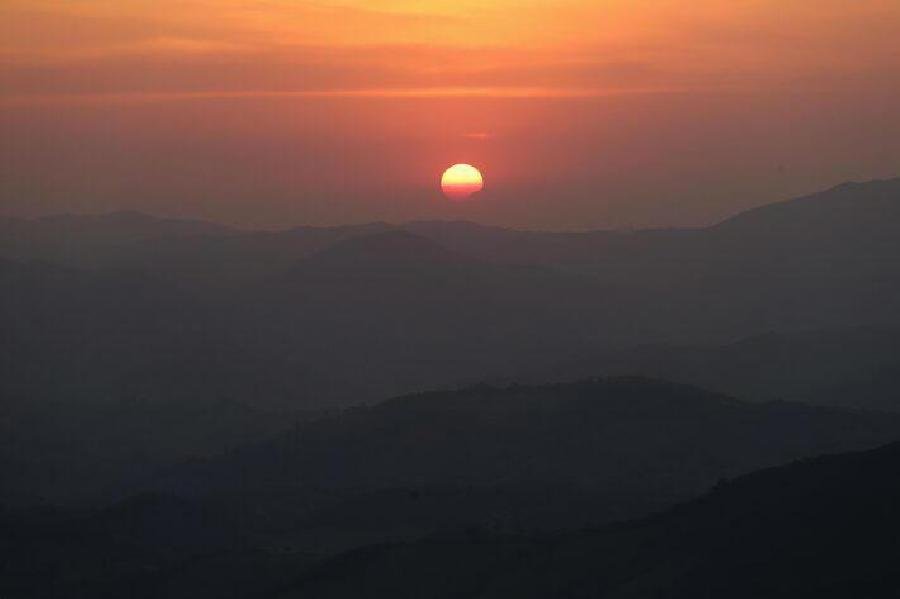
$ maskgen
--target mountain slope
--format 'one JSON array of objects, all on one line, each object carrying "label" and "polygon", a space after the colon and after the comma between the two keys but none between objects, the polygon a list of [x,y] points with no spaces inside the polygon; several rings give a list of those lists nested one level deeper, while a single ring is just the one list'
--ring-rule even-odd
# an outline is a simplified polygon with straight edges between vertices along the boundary
[{"label": "mountain slope", "polygon": [[671,345],[643,346],[582,357],[572,362],[515,376],[514,380],[531,381],[552,380],[576,380],[593,374],[626,375],[637,373],[699,386],[752,401],[793,400],[819,405],[830,405],[896,411],[900,410],[900,385],[896,384],[900,369],[900,326],[894,325],[869,326],[815,330],[772,332],[717,346],[685,346]]},{"label": "mountain slope", "polygon": [[900,187],[900,178],[864,182],[848,182],[822,192],[791,200],[769,204],[742,213],[727,219],[712,229],[735,234],[739,232],[751,232],[783,235],[824,234],[842,231],[876,233],[890,228],[900,217],[900,203],[897,198]]},{"label": "mountain slope", "polygon": [[[37,245],[52,239],[68,259],[91,266],[91,272],[53,270],[51,265],[30,265],[27,277],[20,267],[0,267],[3,286],[13,290],[3,301],[0,328],[26,351],[6,352],[2,366],[24,393],[43,394],[49,381],[37,375],[43,363],[60,366],[62,388],[70,380],[114,394],[146,392],[149,382],[166,380],[173,393],[185,394],[200,381],[223,381],[222,388],[250,395],[248,402],[293,402],[308,407],[371,401],[412,391],[510,376],[633,346],[720,347],[737,339],[765,334],[897,323],[900,312],[900,218],[892,207],[900,203],[900,182],[890,181],[850,185],[815,196],[749,212],[717,227],[690,231],[555,233],[508,231],[457,223],[411,223],[405,230],[379,223],[368,226],[298,229],[280,232],[222,232],[212,225],[156,220],[138,215],[69,218],[26,221]],[[80,258],[95,253],[92,239],[104,238],[103,260]],[[844,219],[849,206],[865,215]]]},{"label": "mountain slope", "polygon": [[810,598],[860,596],[874,599],[896,597],[900,586],[900,574],[894,561],[900,548],[900,483],[896,474],[900,466],[900,443],[867,452],[831,456],[755,473],[724,484],[699,499],[650,519],[578,534],[537,537],[497,537],[472,535],[429,539],[412,545],[376,547],[337,558],[305,575],[289,589],[270,595],[279,598],[335,599],[345,597],[466,597],[471,599],[549,597],[639,599],[685,599],[698,597],[769,598]]},{"label": "mountain slope", "polygon": [[900,585],[895,556],[900,549],[900,481],[900,443],[873,450],[813,458],[723,481],[702,497],[647,518],[569,533],[505,533],[484,527],[436,534],[411,543],[381,543],[322,560],[298,550],[247,536],[234,520],[217,510],[165,495],[140,495],[107,509],[71,513],[45,509],[15,512],[0,509],[0,592],[11,599],[65,597],[179,597],[300,599],[385,598],[485,599],[562,597],[612,599],[687,599],[699,597],[769,598],[894,598]]},{"label": "mountain slope", "polygon": [[482,526],[529,530],[579,526],[644,514],[703,492],[719,480],[766,466],[820,453],[869,447],[900,437],[900,416],[807,407],[788,403],[749,404],[690,387],[639,379],[612,379],[551,386],[498,388],[484,387],[406,397],[305,424],[277,440],[191,467],[165,483],[160,489],[220,505],[253,527],[293,535],[295,544],[315,541],[318,547],[360,544],[367,539],[401,538],[437,530]]},{"label": "mountain slope", "polygon": [[0,221],[0,255],[20,259],[57,259],[77,266],[95,265],[101,253],[120,255],[107,257],[120,266],[130,260],[153,263],[152,254],[159,253],[159,265],[175,263],[174,255],[203,255],[205,263],[224,263],[252,256],[258,267],[287,253],[296,259],[350,238],[402,230],[433,240],[445,248],[480,260],[510,264],[543,264],[604,271],[625,270],[704,259],[696,253],[721,247],[727,259],[743,247],[749,255],[792,257],[787,248],[824,252],[829,258],[841,253],[875,252],[893,248],[900,216],[900,178],[862,183],[847,183],[822,192],[749,210],[708,228],[676,230],[561,232],[511,230],[465,222],[416,221],[398,227],[382,223],[340,227],[299,227],[283,231],[239,231],[209,222],[157,218],[132,212],[82,216],[64,215],[33,219],[7,219]]},{"label": "mountain slope", "polygon": [[227,518],[196,504],[161,495],[140,495],[103,509],[69,511],[47,508],[14,511],[0,508],[0,596],[11,599],[102,599],[133,598],[236,599],[255,595],[262,584],[267,588],[283,584],[314,559],[312,555],[272,552],[252,546]]},{"label": "mountain slope", "polygon": [[314,254],[301,262],[299,268],[304,271],[326,272],[344,275],[350,272],[381,273],[402,272],[408,274],[428,274],[433,269],[461,268],[474,267],[480,263],[476,260],[454,252],[424,237],[402,230],[394,230],[385,232],[353,237],[341,241]]},{"label": "mountain slope", "polygon": [[59,215],[33,219],[7,219],[0,221],[0,256],[23,260],[42,260],[58,262],[70,266],[80,266],[102,264],[121,259],[120,253],[129,254],[132,247],[153,240],[164,239],[170,241],[191,238],[214,238],[238,233],[233,229],[205,221],[157,218],[137,212],[126,211],[95,215]]}]

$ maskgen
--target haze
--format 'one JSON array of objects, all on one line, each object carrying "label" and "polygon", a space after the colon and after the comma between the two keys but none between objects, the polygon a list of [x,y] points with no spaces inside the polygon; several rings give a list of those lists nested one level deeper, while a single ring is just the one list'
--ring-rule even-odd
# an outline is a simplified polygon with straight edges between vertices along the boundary
[{"label": "haze", "polygon": [[[407,2],[190,1],[175,3],[137,1],[69,3],[9,0],[0,7],[0,103],[0,211],[9,216],[136,209],[162,215],[201,217],[243,226],[279,227],[288,224],[342,224],[375,220],[464,219],[515,227],[571,229],[709,224],[744,208],[820,189],[842,181],[890,177],[900,164],[900,115],[895,107],[900,85],[900,4],[890,0],[831,1],[675,1]],[[476,164],[492,182],[481,201],[461,206],[443,200],[438,183],[441,171],[457,161]]]},{"label": "haze", "polygon": [[0,599],[137,599],[694,599],[897,599],[900,595],[900,47],[900,0],[0,0]]}]

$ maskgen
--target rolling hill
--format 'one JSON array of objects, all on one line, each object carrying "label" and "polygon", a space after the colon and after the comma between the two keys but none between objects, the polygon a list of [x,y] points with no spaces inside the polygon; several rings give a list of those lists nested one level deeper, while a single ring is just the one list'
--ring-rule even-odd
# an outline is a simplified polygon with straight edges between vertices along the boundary
[{"label": "rolling hill", "polygon": [[576,360],[547,368],[518,373],[510,378],[515,381],[574,380],[598,374],[623,376],[637,373],[700,386],[732,395],[750,401],[794,400],[808,403],[892,411],[900,411],[900,387],[896,384],[900,375],[900,327],[893,325],[871,326],[765,333],[723,345],[703,346],[651,345],[582,356]]},{"label": "rolling hill", "polygon": [[900,496],[897,472],[900,467],[900,445],[894,444],[867,452],[827,456],[758,472],[723,483],[707,495],[654,517],[581,533],[540,536],[495,536],[485,533],[435,537],[412,544],[378,546],[343,555],[312,569],[286,588],[267,595],[274,598],[335,599],[343,597],[465,597],[470,599],[542,597],[660,599],[704,597],[767,598],[810,598],[860,596],[875,599],[895,597],[900,584],[895,558],[900,547],[900,518],[896,509]]},{"label": "rolling hill", "polygon": [[[678,599],[692,597],[894,597],[900,584],[897,572],[900,445],[814,458],[818,452],[869,446],[899,433],[895,417],[783,405],[753,406],[691,388],[657,382],[620,380],[541,388],[489,389],[401,398],[376,408],[306,425],[290,436],[193,467],[195,498],[147,492],[105,508],[72,511],[47,508],[0,511],[0,593],[11,598],[176,597],[314,599],[405,597],[577,597]],[[719,479],[707,493],[672,507],[675,487],[694,488],[704,477]],[[805,458],[786,466],[737,474],[791,455]],[[403,485],[392,492],[352,495],[382,483]],[[560,515],[569,521],[568,530],[542,531],[539,523],[560,525]],[[312,509],[314,526],[303,523],[303,512]],[[642,512],[655,514],[628,521],[621,517]],[[601,493],[584,492],[591,483],[600,483]],[[329,556],[342,545],[356,548]],[[557,481],[538,487],[534,479]]]},{"label": "rolling hill", "polygon": [[475,526],[513,530],[574,528],[642,515],[705,492],[719,481],[759,468],[824,453],[870,447],[900,438],[900,416],[805,406],[782,402],[751,404],[692,387],[641,379],[606,379],[547,386],[480,387],[410,396],[304,423],[278,438],[187,467],[162,482],[154,490],[217,506],[251,528],[298,547],[333,548]]}]

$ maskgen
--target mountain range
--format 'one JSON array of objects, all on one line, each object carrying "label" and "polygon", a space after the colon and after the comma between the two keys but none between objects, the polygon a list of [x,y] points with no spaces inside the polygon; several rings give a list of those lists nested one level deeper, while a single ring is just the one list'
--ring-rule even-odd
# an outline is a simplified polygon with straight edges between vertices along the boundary
[{"label": "mountain range", "polygon": [[[0,357],[0,388],[6,440],[0,453],[12,476],[3,498],[74,500],[73,486],[47,472],[81,473],[80,500],[122,492],[119,474],[129,460],[96,460],[115,437],[97,430],[125,418],[136,405],[145,423],[180,422],[209,443],[154,444],[148,432],[134,447],[150,472],[185,459],[203,458],[288,429],[316,413],[424,390],[464,387],[484,381],[538,384],[600,376],[648,375],[706,387],[750,401],[797,400],[809,403],[897,411],[897,332],[900,297],[900,180],[842,185],[821,194],[755,209],[708,229],[570,233],[513,231],[463,223],[426,222],[248,232],[197,221],[159,219],[136,213],[4,220],[0,227],[0,325],[5,341]],[[241,406],[222,414],[244,413],[246,428],[208,406]]]},{"label": "mountain range", "polygon": [[[47,382],[31,371],[54,368],[58,385],[68,386],[73,378],[96,393],[154,395],[159,381],[166,378],[181,392],[222,375],[223,387],[256,404],[277,403],[313,408],[369,401],[422,389],[472,383],[640,346],[717,347],[759,335],[897,325],[900,287],[900,179],[845,185],[822,193],[753,210],[706,229],[623,232],[553,233],[502,230],[466,223],[421,223],[245,232],[201,222],[158,219],[134,213],[0,222],[0,282],[13,292],[4,297],[0,326],[22,345],[15,354],[5,353],[0,364],[13,394],[48,395]],[[142,353],[128,339],[152,344],[155,351]]]},{"label": "mountain range", "polygon": [[184,597],[203,599],[389,597],[896,597],[898,445],[900,427],[900,179],[855,184],[752,210],[708,228],[683,230],[564,232],[515,231],[461,222],[423,222],[257,231],[129,213],[0,220],[0,595],[13,598]]},{"label": "mountain range", "polygon": [[[900,435],[898,417],[782,404],[747,404],[694,388],[644,380],[608,380],[547,387],[487,388],[413,396],[301,426],[280,438],[180,469],[163,482],[169,490],[139,493],[107,507],[85,509],[23,508],[0,510],[0,593],[9,598],[92,597],[290,598],[391,597],[602,597],[606,598],[759,597],[893,597],[900,581],[896,571],[899,444],[872,447]],[[811,457],[855,448],[867,451]]]},{"label": "mountain range", "polygon": [[389,544],[348,553],[313,567],[292,583],[266,596],[280,599],[362,597],[504,598],[553,597],[624,599],[716,597],[748,598],[832,598],[859,596],[875,599],[895,597],[900,581],[894,558],[900,548],[896,532],[900,526],[896,507],[900,494],[896,473],[900,463],[900,445],[894,444],[867,452],[827,456],[762,471],[723,483],[702,497],[650,518],[574,533],[538,536],[498,535],[476,531],[454,536],[436,536],[411,544]]},{"label": "mountain range", "polygon": [[788,402],[748,403],[693,387],[652,380],[626,378],[589,380],[559,385],[497,387],[481,386],[455,391],[417,394],[304,422],[282,435],[177,470],[151,487],[153,492],[183,496],[231,515],[245,527],[309,551],[362,544],[367,541],[413,537],[435,531],[483,527],[507,530],[559,530],[641,516],[702,493],[720,481],[757,469],[819,454],[871,447],[900,438],[900,415],[814,407]]}]

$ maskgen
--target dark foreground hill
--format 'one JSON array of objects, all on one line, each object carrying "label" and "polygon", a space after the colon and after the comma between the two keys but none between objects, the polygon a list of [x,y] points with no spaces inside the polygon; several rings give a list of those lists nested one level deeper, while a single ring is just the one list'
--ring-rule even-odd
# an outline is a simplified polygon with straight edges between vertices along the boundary
[{"label": "dark foreground hill", "polygon": [[0,596],[11,599],[189,598],[194,599],[418,599],[485,599],[558,597],[608,599],[774,598],[895,598],[900,587],[896,558],[900,547],[900,443],[874,450],[810,459],[724,481],[708,494],[652,517],[578,531],[547,533],[495,531],[486,526],[443,532],[410,543],[380,543],[325,559],[293,548],[268,544],[245,532],[227,515],[199,504],[163,495],[142,495],[107,509],[74,513],[50,510],[0,511]]},{"label": "dark foreground hill", "polygon": [[760,404],[745,403],[692,387],[642,379],[608,379],[561,385],[504,388],[482,387],[409,396],[300,425],[278,439],[195,464],[160,483],[159,491],[188,497],[233,515],[247,529],[278,539],[282,544],[325,552],[362,544],[475,526],[511,531],[575,528],[643,515],[705,492],[722,479],[807,456],[871,447],[900,438],[900,416],[775,402]]},{"label": "dark foreground hill", "polygon": [[413,544],[374,547],[338,557],[317,567],[286,588],[269,596],[281,599],[450,598],[484,599],[564,597],[568,598],[623,599],[765,598],[773,599],[865,597],[871,599],[897,597],[900,592],[900,572],[896,561],[900,548],[900,443],[872,451],[826,457],[759,472],[723,484],[701,498],[650,519],[574,534],[542,536],[493,536],[473,531],[467,535],[436,537]]},{"label": "dark foreground hill", "polygon": [[300,553],[277,552],[250,545],[233,523],[207,508],[173,497],[149,494],[134,497],[108,508],[76,511],[41,508],[26,510],[0,510],[0,595],[6,599],[236,599],[256,596],[260,590],[286,583],[316,557]]}]

